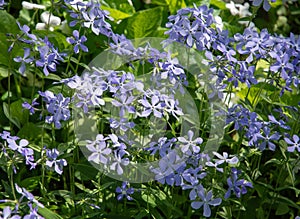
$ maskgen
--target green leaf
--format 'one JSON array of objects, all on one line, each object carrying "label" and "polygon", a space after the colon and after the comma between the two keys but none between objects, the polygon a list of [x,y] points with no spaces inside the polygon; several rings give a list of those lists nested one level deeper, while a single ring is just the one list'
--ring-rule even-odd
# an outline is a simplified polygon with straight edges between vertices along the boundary
[{"label": "green leaf", "polygon": [[[121,12],[125,14],[129,14],[131,15],[136,12],[135,11],[134,6],[131,4],[130,4],[128,0],[113,0],[115,1],[107,0],[101,0],[102,8],[107,8],[114,9]],[[113,17],[112,14],[111,16]],[[104,9],[106,10],[108,9]],[[108,11],[110,11],[109,9]]]},{"label": "green leaf", "polygon": [[74,163],[73,165],[75,168],[75,170],[79,171],[83,177],[87,180],[95,179],[95,178],[99,171],[92,166],[90,165],[82,164],[78,164]]},{"label": "green leaf", "polygon": [[8,69],[4,67],[1,67],[0,65],[0,78],[4,78],[8,77],[9,73],[8,74]]},{"label": "green leaf", "polygon": [[186,5],[184,0],[165,0],[169,7],[169,9],[171,13],[171,14],[175,14],[177,11],[178,10],[182,8],[186,8]]},{"label": "green leaf", "polygon": [[127,18],[131,16],[132,15],[121,11],[117,9],[110,8],[105,6],[102,6],[101,8],[110,12],[110,16],[113,18],[115,19],[113,20],[121,20]]},{"label": "green leaf", "polygon": [[20,124],[19,121],[12,117],[11,113],[10,112],[10,108],[7,103],[3,102],[3,110],[5,115],[9,120],[11,122],[17,126],[19,128],[20,128]]},{"label": "green leaf", "polygon": [[45,207],[43,208],[39,207],[38,209],[38,213],[42,215],[44,217],[46,218],[44,219],[63,219],[63,218],[49,209]]},{"label": "green leaf", "polygon": [[30,122],[28,123],[26,123],[20,130],[17,135],[21,138],[26,138],[27,140],[31,140],[36,139],[43,133],[42,129],[35,124]]},{"label": "green leaf", "polygon": [[124,20],[126,23],[125,31],[128,38],[140,38],[149,36],[153,36],[157,29],[161,26],[162,18],[163,7],[156,7],[149,9],[140,11],[136,13],[132,16]]},{"label": "green leaf", "polygon": [[0,33],[5,33],[3,34],[10,33],[18,33],[19,31],[18,24],[17,26],[16,21],[14,17],[5,11],[4,10],[0,10],[0,15],[1,19],[0,20]]},{"label": "green leaf", "polygon": [[25,124],[28,120],[29,114],[29,112],[24,110],[22,106],[23,101],[21,99],[19,100],[14,102],[10,105],[10,109],[7,103],[3,102],[4,113],[9,120],[13,123],[19,128],[21,128],[21,125]]},{"label": "green leaf", "polygon": [[277,207],[277,209],[275,213],[275,215],[282,215],[286,214],[290,211],[289,207],[285,204],[279,204]]},{"label": "green leaf", "polygon": [[222,10],[226,10],[226,5],[224,1],[218,0],[210,0],[210,5],[216,6],[217,7]]}]

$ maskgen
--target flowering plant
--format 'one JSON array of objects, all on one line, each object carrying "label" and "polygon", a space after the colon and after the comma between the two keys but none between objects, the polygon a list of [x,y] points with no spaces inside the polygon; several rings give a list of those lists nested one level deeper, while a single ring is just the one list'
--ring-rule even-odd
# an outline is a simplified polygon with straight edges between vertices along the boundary
[{"label": "flowering plant", "polygon": [[22,2],[22,10],[10,2],[0,1],[0,49],[1,109],[0,157],[1,171],[0,218],[203,218],[295,218],[300,215],[299,194],[299,162],[300,142],[299,137],[300,97],[299,93],[300,75],[300,38],[294,30],[299,18],[285,26],[277,20],[265,27],[262,20],[267,10],[270,19],[277,13],[282,19],[297,13],[298,6],[296,2],[263,1],[256,0],[246,4],[226,3],[217,0],[201,1],[201,5],[189,0],[173,1],[132,1],[78,0]]}]

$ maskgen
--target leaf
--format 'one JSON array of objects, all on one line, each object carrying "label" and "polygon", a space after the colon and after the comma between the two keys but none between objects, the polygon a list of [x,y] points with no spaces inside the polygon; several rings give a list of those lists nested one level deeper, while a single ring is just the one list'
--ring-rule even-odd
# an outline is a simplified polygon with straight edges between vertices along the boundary
[{"label": "leaf", "polygon": [[32,176],[34,177],[30,177],[25,179],[20,182],[19,186],[23,187],[29,190],[34,190],[39,184],[40,179],[41,181],[41,176]]},{"label": "leaf", "polygon": [[14,102],[10,105],[10,109],[8,105],[8,104],[4,102],[3,105],[4,113],[9,120],[13,123],[19,128],[21,128],[21,125],[26,123],[28,121],[29,113],[29,112],[24,110],[22,106],[23,101],[21,99],[19,100]]},{"label": "leaf", "polygon": [[114,9],[127,14],[131,15],[136,12],[135,11],[134,6],[127,0],[113,0],[115,1],[107,0],[101,0],[102,7],[103,9],[106,8]]},{"label": "leaf", "polygon": [[3,110],[5,115],[9,120],[11,122],[17,126],[19,128],[20,128],[20,124],[18,120],[14,119],[11,115],[9,107],[7,103],[3,102]]},{"label": "leaf", "polygon": [[210,5],[213,5],[217,7],[222,10],[226,10],[226,5],[224,1],[218,0],[210,0]]},{"label": "leaf", "polygon": [[175,14],[177,11],[178,10],[182,8],[186,8],[186,5],[184,0],[165,0],[169,7],[169,9],[171,13],[171,14]]},{"label": "leaf", "polygon": [[90,165],[82,164],[78,164],[74,163],[73,165],[75,168],[75,170],[79,171],[81,174],[82,178],[86,179],[87,180],[95,179],[95,178],[99,171],[92,166]]},{"label": "leaf", "polygon": [[8,74],[8,69],[4,67],[1,67],[0,65],[0,78],[4,78],[8,77],[9,73]]},{"label": "leaf", "polygon": [[163,7],[156,7],[154,8],[140,11],[136,13],[132,16],[124,20],[126,23],[125,31],[128,38],[140,38],[149,36],[153,36],[157,29],[161,26],[162,18]]},{"label": "leaf", "polygon": [[0,18],[1,16],[0,23],[0,33],[5,33],[3,34],[10,33],[18,33],[19,31],[19,30],[18,26],[14,17],[5,11],[4,10],[0,10]]},{"label": "leaf", "polygon": [[38,213],[42,215],[44,217],[46,218],[44,219],[63,219],[63,218],[49,209],[45,207],[43,208],[39,207],[38,209]]},{"label": "leaf", "polygon": [[113,18],[115,19],[113,20],[121,20],[127,18],[131,16],[131,14],[126,13],[116,9],[111,8],[104,6],[100,7],[105,10],[110,12],[110,16]]},{"label": "leaf", "polygon": [[28,140],[35,139],[39,138],[37,137],[42,134],[42,129],[35,124],[30,122],[28,123],[26,123],[20,130],[17,135],[21,138],[26,138]]},{"label": "leaf", "polygon": [[285,204],[279,204],[277,207],[275,214],[276,215],[282,215],[286,214],[290,211],[289,207]]}]

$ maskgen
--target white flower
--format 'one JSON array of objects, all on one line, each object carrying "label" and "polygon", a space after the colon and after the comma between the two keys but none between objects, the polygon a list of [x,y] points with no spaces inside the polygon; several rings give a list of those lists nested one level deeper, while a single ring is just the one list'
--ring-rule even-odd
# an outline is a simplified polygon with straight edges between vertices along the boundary
[{"label": "white flower", "polygon": [[40,9],[44,10],[47,8],[43,5],[41,5],[32,3],[25,1],[22,2],[22,7],[25,9],[31,10],[34,9]]},{"label": "white flower", "polygon": [[236,4],[232,1],[229,2],[231,3],[226,4],[226,8],[228,8],[229,9],[231,14],[235,16],[236,15],[237,15],[242,18],[244,17],[251,16],[252,14],[249,10],[250,4],[246,2],[244,5],[240,4]]},{"label": "white flower", "polygon": [[239,13],[238,13],[240,17],[244,17],[251,16],[252,14],[249,10],[250,5],[248,5],[250,4],[246,2],[244,5],[238,4],[235,5],[239,8]]},{"label": "white flower", "polygon": [[46,11],[42,13],[41,16],[41,21],[46,24],[52,26],[59,26],[61,23],[61,19],[59,17],[55,16],[52,14],[51,14],[47,11]]},{"label": "white flower", "polygon": [[219,16],[215,16],[216,27],[220,29],[222,32],[224,25],[222,21],[222,18]]},{"label": "white flower", "polygon": [[236,5],[233,1],[229,1],[231,2],[226,4],[226,8],[228,8],[229,9],[231,14],[235,16],[236,15],[240,12],[239,11],[236,7]]},{"label": "white flower", "polygon": [[53,31],[55,29],[52,27],[59,26],[61,23],[61,19],[58,17],[51,14],[47,11],[46,11],[42,13],[40,18],[43,23],[37,23],[36,25],[36,29],[39,30],[47,30],[48,27],[50,31]]}]

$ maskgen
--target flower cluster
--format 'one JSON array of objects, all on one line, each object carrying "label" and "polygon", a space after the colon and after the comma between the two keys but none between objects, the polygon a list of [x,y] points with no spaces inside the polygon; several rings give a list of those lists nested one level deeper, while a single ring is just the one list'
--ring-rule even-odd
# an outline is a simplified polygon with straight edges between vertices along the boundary
[{"label": "flower cluster", "polygon": [[39,93],[43,98],[44,102],[46,103],[46,107],[47,111],[52,115],[50,116],[46,116],[46,120],[45,121],[50,124],[53,123],[57,129],[61,128],[61,121],[65,121],[69,120],[70,116],[70,112],[69,108],[70,98],[68,97],[66,98],[60,93],[56,95],[54,94],[50,91],[45,91],[47,92],[39,92]]},{"label": "flower cluster", "polygon": [[112,32],[111,27],[111,25],[105,20],[111,20],[107,11],[103,10],[100,9],[100,4],[99,2],[91,1],[85,1],[87,2],[79,1],[71,1],[65,0],[65,4],[70,7],[70,11],[69,12],[71,17],[74,19],[70,24],[71,27],[75,26],[79,22],[83,27],[92,29],[90,30],[97,35],[102,34],[108,36],[110,36]]},{"label": "flower cluster", "polygon": [[[10,218],[15,219],[20,219],[22,218],[27,219],[34,218],[43,219],[45,218],[38,214],[38,208],[44,208],[44,205],[39,202],[33,195],[33,194],[28,191],[24,188],[20,187],[16,184],[15,183],[15,188],[16,190],[21,196],[12,210],[10,206],[5,207],[2,212],[2,217],[0,218],[6,219]],[[29,213],[21,217],[21,212],[19,208],[22,206],[23,208],[26,204],[28,208],[29,206]],[[0,202],[12,202],[14,201],[8,200],[0,200]],[[24,198],[28,199],[26,200],[28,201],[24,201]],[[34,205],[36,206],[34,208],[33,204]]]},{"label": "flower cluster", "polygon": [[[18,57],[14,58],[14,62],[20,62],[21,64],[19,71],[24,76],[26,69],[26,64],[34,64],[38,67],[42,68],[44,75],[48,76],[50,72],[56,72],[56,66],[59,62],[65,60],[62,58],[66,55],[58,52],[57,48],[49,41],[47,37],[43,39],[38,37],[30,32],[30,28],[26,25],[20,25],[20,23],[17,23],[22,33],[21,37],[17,39],[29,46],[24,48],[24,57]],[[14,44],[12,44],[9,50],[12,50]],[[39,57],[34,60],[34,56]]]},{"label": "flower cluster", "polygon": [[[10,132],[4,131],[0,135],[1,139],[5,141],[4,145],[2,145],[2,148],[6,155],[7,156],[9,157],[9,153],[7,153],[7,149],[9,149],[12,151],[16,152],[25,158],[26,162],[26,165],[30,165],[30,169],[34,169],[35,168],[37,164],[34,161],[34,152],[31,148],[27,147],[29,143],[26,139],[20,139],[19,137],[10,135]],[[16,174],[16,168],[14,165],[14,171]],[[7,146],[8,148],[5,147]]]}]

